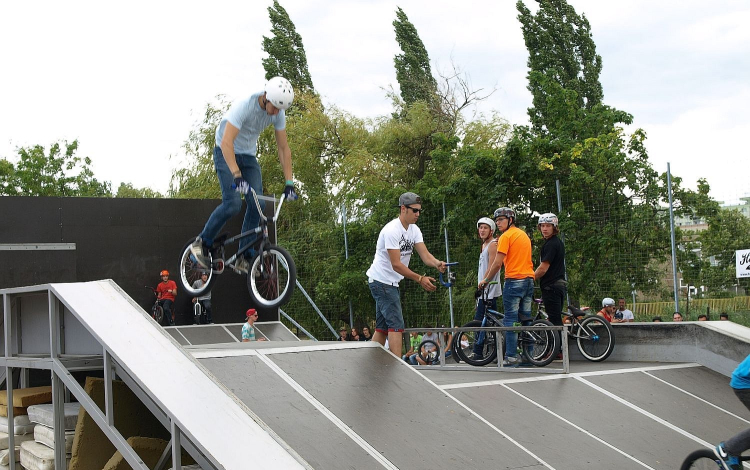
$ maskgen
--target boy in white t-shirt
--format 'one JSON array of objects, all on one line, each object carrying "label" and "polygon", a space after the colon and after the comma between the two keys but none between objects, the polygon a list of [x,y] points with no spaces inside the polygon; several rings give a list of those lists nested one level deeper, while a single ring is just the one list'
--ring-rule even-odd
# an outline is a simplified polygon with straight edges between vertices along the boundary
[{"label": "boy in white t-shirt", "polygon": [[426,249],[420,229],[415,225],[422,210],[422,198],[412,192],[406,192],[399,197],[399,217],[385,225],[379,234],[373,263],[367,271],[369,287],[376,303],[376,329],[372,339],[383,345],[388,340],[390,351],[401,358],[404,323],[398,288],[400,280],[405,277],[415,281],[426,291],[435,291],[434,278],[418,274],[409,269],[409,262],[414,249],[418,253],[422,261],[428,266],[434,267],[445,273],[446,263],[437,259]]}]

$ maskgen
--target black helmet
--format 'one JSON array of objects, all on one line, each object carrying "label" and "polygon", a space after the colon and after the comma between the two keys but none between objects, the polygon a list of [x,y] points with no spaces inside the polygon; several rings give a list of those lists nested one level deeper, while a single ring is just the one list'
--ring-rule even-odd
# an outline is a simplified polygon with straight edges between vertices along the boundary
[{"label": "black helmet", "polygon": [[515,211],[507,207],[502,207],[495,210],[493,216],[494,219],[498,219],[497,218],[502,216],[515,220],[516,216]]}]

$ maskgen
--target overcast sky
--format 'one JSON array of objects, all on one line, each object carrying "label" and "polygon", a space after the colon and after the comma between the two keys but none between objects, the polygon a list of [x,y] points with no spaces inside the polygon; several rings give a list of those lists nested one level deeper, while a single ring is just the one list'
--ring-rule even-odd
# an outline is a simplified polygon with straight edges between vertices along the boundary
[{"label": "overcast sky", "polygon": [[[0,2],[0,48],[3,57],[0,78],[0,156],[14,161],[16,147],[79,139],[79,156],[91,156],[96,178],[111,182],[114,191],[122,181],[166,192],[172,170],[183,161],[181,147],[208,102],[221,93],[234,100],[262,89],[264,83],[262,35],[269,35],[268,1],[146,1],[114,2],[66,0]],[[654,168],[662,173],[670,161],[673,175],[681,176],[691,188],[699,177],[707,177],[715,199],[729,201],[750,194],[750,183],[746,177],[750,120],[750,1],[644,0],[568,0],[590,20],[598,54],[603,58],[604,103],[634,114],[635,124],[648,134],[647,148]],[[514,1],[376,0],[334,1],[280,0],[303,39],[313,83],[325,101],[360,117],[382,116],[392,111],[384,89],[397,85],[392,57],[399,52],[392,24],[397,6],[402,7],[424,42],[432,62],[433,72],[450,69],[452,62],[469,76],[474,87],[497,90],[474,111],[490,114],[494,110],[514,124],[525,124],[531,97],[526,88],[527,58]]]}]

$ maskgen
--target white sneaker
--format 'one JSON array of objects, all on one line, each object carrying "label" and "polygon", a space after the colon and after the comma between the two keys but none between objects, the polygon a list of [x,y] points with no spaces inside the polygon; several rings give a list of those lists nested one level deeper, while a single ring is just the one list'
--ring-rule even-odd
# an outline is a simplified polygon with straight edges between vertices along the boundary
[{"label": "white sneaker", "polygon": [[250,264],[244,257],[240,257],[235,260],[234,264],[234,268],[237,272],[242,274],[246,274],[249,272],[250,268]]},{"label": "white sneaker", "polygon": [[521,363],[520,358],[519,358],[515,356],[509,356],[504,359],[503,363],[503,367],[516,367]]},{"label": "white sneaker", "polygon": [[211,260],[208,254],[208,250],[204,246],[201,238],[197,237],[190,248],[192,256],[193,255],[200,266],[205,269],[210,269]]}]

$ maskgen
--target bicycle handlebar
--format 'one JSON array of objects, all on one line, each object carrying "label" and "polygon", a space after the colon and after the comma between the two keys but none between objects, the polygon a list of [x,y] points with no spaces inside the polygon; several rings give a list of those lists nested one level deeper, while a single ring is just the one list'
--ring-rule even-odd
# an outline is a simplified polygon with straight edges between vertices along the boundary
[{"label": "bicycle handlebar", "polygon": [[448,281],[446,282],[443,277],[443,273],[440,273],[439,278],[440,283],[444,286],[450,288],[454,283],[456,278],[455,273],[451,272],[450,268],[459,264],[458,262],[450,262],[445,264],[448,269],[447,273],[447,277]]}]

